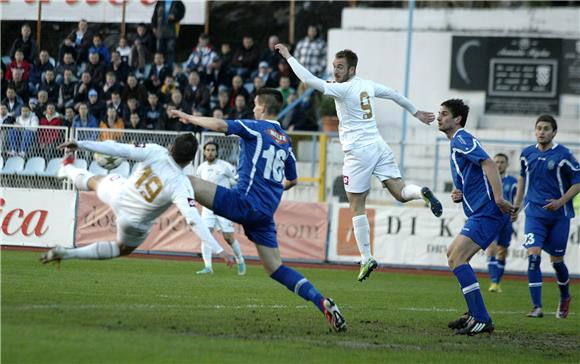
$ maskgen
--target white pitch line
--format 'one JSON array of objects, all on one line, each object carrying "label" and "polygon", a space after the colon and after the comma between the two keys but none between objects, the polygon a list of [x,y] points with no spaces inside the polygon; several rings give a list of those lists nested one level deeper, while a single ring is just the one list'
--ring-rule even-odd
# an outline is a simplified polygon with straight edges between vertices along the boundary
[{"label": "white pitch line", "polygon": [[[425,312],[462,312],[463,310],[456,309],[452,308],[446,308],[432,307],[428,308],[422,307],[424,308],[418,307],[401,307],[397,309],[402,311]],[[514,315],[512,314],[524,315],[528,312],[524,311],[497,311],[493,310],[488,312],[493,314],[506,315]],[[545,312],[545,314],[555,315],[555,311],[551,312]],[[569,315],[575,315],[576,313],[570,311]]]}]

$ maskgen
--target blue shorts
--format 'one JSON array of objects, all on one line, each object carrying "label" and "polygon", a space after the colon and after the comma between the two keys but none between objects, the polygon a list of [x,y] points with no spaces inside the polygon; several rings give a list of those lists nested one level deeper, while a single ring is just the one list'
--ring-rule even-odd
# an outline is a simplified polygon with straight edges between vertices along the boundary
[{"label": "blue shorts", "polygon": [[466,236],[472,240],[484,250],[492,243],[497,236],[498,232],[502,226],[503,222],[503,214],[500,213],[496,214],[475,214],[470,216],[459,234]]},{"label": "blue shorts", "polygon": [[566,218],[550,219],[552,218],[542,218],[527,216],[526,215],[524,233],[524,241],[523,245],[525,248],[540,247],[552,256],[564,256],[566,250],[570,227],[570,219]]},{"label": "blue shorts", "polygon": [[248,239],[257,244],[272,248],[277,248],[278,244],[276,235],[276,226],[273,217],[255,208],[255,204],[247,198],[247,196],[235,190],[229,189],[221,186],[217,186],[212,208],[215,214],[235,222],[241,224]]},{"label": "blue shorts", "polygon": [[508,214],[502,214],[502,225],[496,237],[497,245],[505,247],[509,247],[511,239],[513,233],[513,229],[511,219]]}]

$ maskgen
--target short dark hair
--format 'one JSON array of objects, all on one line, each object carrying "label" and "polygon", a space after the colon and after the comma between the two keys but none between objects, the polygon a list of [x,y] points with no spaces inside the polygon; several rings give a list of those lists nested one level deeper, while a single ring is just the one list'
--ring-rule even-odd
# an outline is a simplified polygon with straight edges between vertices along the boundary
[{"label": "short dark hair", "polygon": [[464,104],[463,100],[459,99],[450,99],[443,102],[440,106],[445,106],[451,113],[453,117],[461,116],[462,118],[460,123],[463,128],[466,123],[469,111],[469,106]]},{"label": "short dark hair", "polygon": [[209,141],[208,141],[204,144],[203,149],[204,151],[205,149],[208,145],[214,145],[216,150],[216,152],[220,153],[219,152],[219,146],[215,141],[211,140]]},{"label": "short dark hair", "polygon": [[335,58],[345,58],[347,62],[348,68],[353,67],[357,68],[358,60],[358,56],[352,51],[348,49],[345,49],[340,51],[335,54]]},{"label": "short dark hair", "polygon": [[198,147],[198,143],[197,139],[193,133],[185,133],[176,137],[175,142],[174,140],[172,151],[172,155],[175,161],[180,165],[190,163],[195,157]]},{"label": "short dark hair", "polygon": [[507,155],[503,153],[497,153],[494,157],[494,158],[497,157],[501,157],[505,158],[507,164],[508,161],[509,163],[509,159]]},{"label": "short dark hair", "polygon": [[555,119],[552,115],[548,114],[541,114],[537,119],[535,125],[538,126],[536,125],[540,122],[547,122],[551,124],[553,131],[557,131],[557,123]]},{"label": "short dark hair", "polygon": [[266,114],[271,115],[277,115],[280,111],[282,107],[283,103],[283,97],[280,91],[272,88],[268,88],[264,87],[256,92],[256,96],[261,104],[263,104],[265,107]]}]

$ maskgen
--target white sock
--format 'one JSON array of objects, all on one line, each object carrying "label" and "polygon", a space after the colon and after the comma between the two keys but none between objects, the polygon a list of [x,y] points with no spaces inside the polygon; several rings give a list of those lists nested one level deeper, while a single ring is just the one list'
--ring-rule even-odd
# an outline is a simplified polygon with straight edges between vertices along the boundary
[{"label": "white sock", "polygon": [[422,187],[415,185],[413,185],[409,184],[411,185],[407,185],[402,189],[401,194],[401,196],[407,201],[409,201],[419,199],[423,199],[423,196],[421,192]]},{"label": "white sock", "polygon": [[211,247],[210,245],[205,243],[206,242],[202,242],[201,251],[202,249],[202,257],[206,268],[212,269],[212,256],[213,252]]},{"label": "white sock", "polygon": [[360,252],[363,259],[363,264],[367,261],[372,257],[371,253],[370,240],[370,227],[366,213],[365,215],[360,215],[352,217],[353,227],[356,241]]},{"label": "white sock", "polygon": [[78,168],[73,165],[68,165],[63,168],[67,176],[74,184],[77,190],[84,191],[88,191],[89,189],[88,184],[88,180],[94,176],[94,174],[83,169]]},{"label": "white sock", "polygon": [[243,263],[244,263],[244,259],[242,254],[239,242],[236,240],[234,240],[234,241],[231,245],[235,259],[238,264]]},{"label": "white sock", "polygon": [[95,243],[79,248],[67,249],[63,259],[97,259],[101,260],[106,259],[111,259],[119,256],[120,252],[119,247],[116,242],[112,241],[104,241]]}]

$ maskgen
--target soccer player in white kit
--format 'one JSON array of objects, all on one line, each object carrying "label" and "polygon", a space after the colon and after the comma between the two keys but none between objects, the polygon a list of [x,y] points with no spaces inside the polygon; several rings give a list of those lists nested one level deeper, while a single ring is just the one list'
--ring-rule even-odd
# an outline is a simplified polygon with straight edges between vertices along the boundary
[{"label": "soccer player in white kit", "polygon": [[[219,148],[218,144],[214,141],[209,141],[204,144],[203,151],[205,161],[198,166],[196,175],[200,178],[224,187],[230,188],[237,183],[237,174],[234,166],[227,162],[218,158]],[[203,207],[201,215],[204,222],[212,233],[214,229],[220,230],[225,240],[232,248],[236,262],[238,266],[238,275],[245,275],[246,271],[246,267],[239,243],[234,236],[234,223],[225,218],[214,214],[212,210],[205,207]],[[201,275],[213,273],[212,264],[212,245],[202,241],[202,256],[205,266],[204,268],[196,273]]]},{"label": "soccer player in white kit", "polygon": [[[197,149],[197,140],[193,134],[187,133],[177,137],[169,150],[157,144],[122,144],[111,141],[100,142],[86,141],[71,141],[61,144],[59,148],[68,150],[58,174],[61,178],[69,178],[80,191],[92,190],[97,192],[98,198],[112,208],[117,218],[117,240],[98,242],[80,248],[66,249],[61,246],[57,246],[44,253],[40,258],[43,263],[68,259],[109,259],[129,254],[144,242],[152,227],[154,220],[164,212],[174,203],[195,233],[204,241],[208,242],[214,251],[222,256],[229,266],[233,265],[233,259],[218,243],[202,220],[196,208],[194,192],[190,182],[183,170],[192,160]],[[113,156],[117,156],[141,162],[140,166],[127,179],[115,174],[99,176],[73,166],[75,149],[81,149]]]},{"label": "soccer player in white kit", "polygon": [[358,278],[361,282],[368,277],[378,264],[371,254],[370,241],[370,228],[365,208],[366,198],[370,189],[371,176],[376,176],[395,198],[402,203],[422,198],[429,204],[434,215],[438,217],[442,215],[442,205],[428,188],[409,184],[405,184],[391,150],[379,133],[375,117],[375,98],[391,99],[422,122],[429,125],[435,118],[433,113],[418,110],[411,102],[395,90],[380,84],[356,76],[358,57],[353,51],[345,50],[336,53],[333,63],[335,82],[327,82],[314,76],[294,58],[282,43],[274,46],[288,62],[295,74],[305,83],[326,95],[334,98],[339,119],[339,137],[344,153],[343,180],[351,211],[355,238],[361,255],[361,268]]}]

